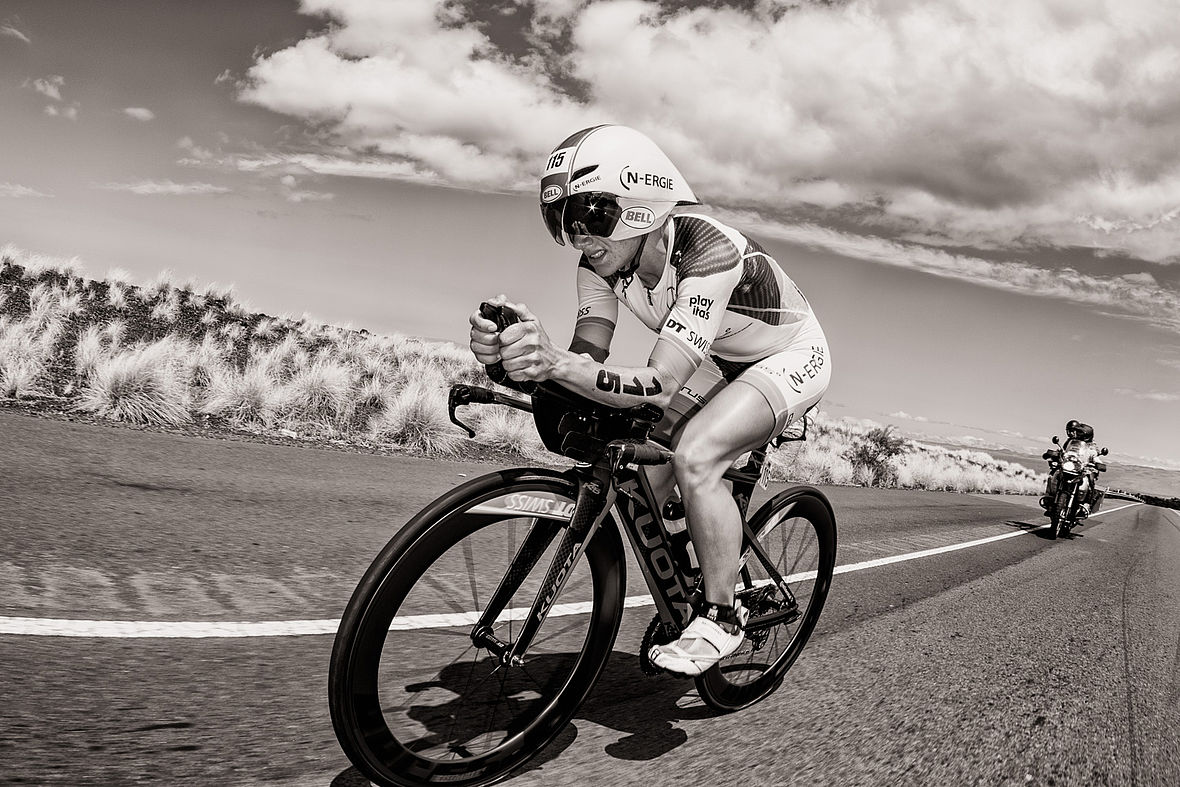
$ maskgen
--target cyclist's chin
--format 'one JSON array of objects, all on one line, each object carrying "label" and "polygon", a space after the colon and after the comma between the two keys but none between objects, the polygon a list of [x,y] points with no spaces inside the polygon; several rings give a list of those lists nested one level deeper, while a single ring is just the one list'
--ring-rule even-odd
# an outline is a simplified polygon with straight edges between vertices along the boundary
[{"label": "cyclist's chin", "polygon": [[616,251],[612,250],[608,250],[605,254],[597,259],[587,258],[589,264],[596,273],[605,278],[615,273],[625,265],[626,259]]}]

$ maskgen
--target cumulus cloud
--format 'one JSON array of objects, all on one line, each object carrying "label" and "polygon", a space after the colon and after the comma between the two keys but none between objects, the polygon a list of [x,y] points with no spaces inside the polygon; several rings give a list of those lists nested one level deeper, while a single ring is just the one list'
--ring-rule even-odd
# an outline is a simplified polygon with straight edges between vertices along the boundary
[{"label": "cumulus cloud", "polygon": [[122,191],[140,195],[197,195],[220,194],[230,192],[229,188],[199,182],[187,183],[177,183],[170,180],[159,181],[144,180],[140,181],[123,183],[113,182],[102,184],[95,184],[95,188],[114,191]]},{"label": "cumulus cloud", "polygon": [[1125,396],[1140,400],[1159,402],[1175,402],[1180,401],[1180,394],[1168,392],[1161,392],[1157,391],[1143,392],[1132,389],[1124,388],[1117,388],[1113,391],[1120,396]]},{"label": "cumulus cloud", "polygon": [[761,1],[741,8],[622,0],[533,0],[526,52],[495,38],[495,27],[477,18],[478,3],[437,0],[303,0],[302,11],[331,19],[331,26],[281,50],[259,56],[237,85],[242,100],[321,124],[349,149],[401,164],[408,178],[431,179],[462,187],[531,190],[543,155],[572,130],[600,122],[625,122],[649,132],[673,157],[700,194],[714,204],[839,211],[889,234],[930,243],[995,247],[1084,246],[1161,261],[1177,261],[1180,237],[1180,19],[1171,0],[906,0],[856,0],[835,4]]},{"label": "cumulus cloud", "polygon": [[0,183],[0,198],[45,197],[50,197],[51,195],[40,192],[35,189],[18,184],[8,183]]},{"label": "cumulus cloud", "polygon": [[911,415],[903,411],[898,411],[890,414],[890,416],[901,419],[910,420],[917,422],[929,422],[928,418],[921,416]]},{"label": "cumulus cloud", "polygon": [[64,118],[72,121],[77,119],[80,107],[78,102],[64,103],[61,91],[65,83],[64,77],[57,75],[52,75],[48,77],[24,80],[22,87],[31,89],[55,102],[45,106],[44,112],[47,116]]},{"label": "cumulus cloud", "polygon": [[363,154],[355,154],[348,151],[230,154],[216,153],[194,145],[187,149],[190,155],[181,158],[178,162],[185,166],[204,167],[264,175],[307,174],[412,181],[442,186],[454,185],[444,180],[436,173],[419,169],[413,162]]},{"label": "cumulus cloud", "polygon": [[76,102],[72,104],[59,106],[57,105],[47,105],[44,110],[45,114],[52,117],[59,117],[74,121],[78,118],[79,106]]},{"label": "cumulus cloud", "polygon": [[0,24],[0,37],[8,37],[17,39],[27,44],[31,44],[31,40],[28,36],[11,24]]},{"label": "cumulus cloud", "polygon": [[279,177],[280,194],[286,201],[296,203],[307,202],[328,201],[334,199],[334,193],[316,191],[299,188],[299,180],[293,175],[287,174]]},{"label": "cumulus cloud", "polygon": [[841,232],[811,223],[785,224],[748,211],[719,211],[720,215],[752,230],[756,234],[788,241],[850,257],[913,270],[1024,294],[1064,299],[1096,307],[1113,309],[1116,314],[1138,318],[1174,332],[1180,332],[1180,291],[1156,284],[1153,277],[1140,275],[1104,276],[1085,274],[1070,268],[1051,270],[1020,261],[995,261],[880,237]]},{"label": "cumulus cloud", "polygon": [[203,163],[212,161],[215,157],[215,154],[207,148],[197,145],[191,137],[185,136],[177,141],[177,147],[185,151],[187,156],[181,159],[181,164],[194,165],[199,165]]},{"label": "cumulus cloud", "polygon": [[156,119],[155,113],[149,109],[140,107],[127,107],[122,111],[125,115],[139,121],[146,122]]},{"label": "cumulus cloud", "polygon": [[61,89],[64,85],[64,77],[57,75],[52,75],[47,77],[27,80],[23,83],[23,87],[28,87],[33,89],[37,92],[55,101],[62,101]]}]

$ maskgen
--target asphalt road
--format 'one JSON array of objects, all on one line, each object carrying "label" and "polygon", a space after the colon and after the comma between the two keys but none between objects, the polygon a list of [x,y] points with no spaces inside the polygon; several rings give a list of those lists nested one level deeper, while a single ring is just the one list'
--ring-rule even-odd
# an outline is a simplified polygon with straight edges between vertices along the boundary
[{"label": "asphalt road", "polygon": [[[335,744],[325,702],[331,633],[163,638],[159,624],[178,621],[216,625],[337,620],[357,580],[381,545],[424,503],[488,466],[216,440],[34,418],[0,410],[0,631],[0,761],[0,785],[259,785],[335,787],[364,784]],[[715,716],[697,699],[691,681],[642,676],[635,655],[652,608],[628,609],[606,674],[568,729],[510,784],[848,784],[1180,785],[1180,517],[1176,512],[1113,501],[1072,540],[1051,542],[1028,530],[1044,522],[1032,499],[829,487],[839,527],[839,566],[1017,532],[1015,538],[837,575],[819,628],[779,692],[741,713]],[[126,636],[45,636],[46,631],[113,634]],[[628,593],[647,592],[633,567]]]}]

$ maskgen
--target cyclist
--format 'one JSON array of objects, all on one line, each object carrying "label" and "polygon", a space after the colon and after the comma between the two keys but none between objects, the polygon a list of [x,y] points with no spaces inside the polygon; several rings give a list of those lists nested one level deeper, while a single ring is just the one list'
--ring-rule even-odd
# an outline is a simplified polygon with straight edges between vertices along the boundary
[{"label": "cyclist", "polygon": [[[514,310],[522,320],[497,334],[495,324],[474,312],[470,317],[470,347],[481,364],[501,362],[513,381],[554,380],[582,395],[619,408],[650,402],[665,408],[666,416],[655,432],[675,450],[673,467],[650,468],[649,477],[660,501],[670,495],[674,479],[678,483],[703,581],[703,596],[694,606],[696,614],[676,642],[652,648],[651,661],[670,671],[696,676],[739,649],[746,612],[734,598],[742,538],[740,514],[721,476],[741,454],[760,447],[820,401],[830,381],[831,360],[826,338],[806,298],[766,250],[742,232],[689,206],[700,204],[678,169],[652,140],[632,128],[605,124],[578,131],[558,145],[548,157],[540,185],[540,210],[552,239],[581,253],[577,269],[578,315],[569,350],[557,347],[525,304],[509,303],[503,294],[490,301]],[[645,366],[606,364],[621,302],[658,336]]]},{"label": "cyclist", "polygon": [[1052,469],[1047,479],[1045,495],[1039,500],[1046,516],[1051,516],[1053,512],[1060,475],[1060,464],[1062,456],[1069,451],[1077,454],[1084,470],[1082,485],[1080,491],[1083,501],[1079,507],[1079,515],[1082,520],[1089,516],[1093,491],[1096,487],[1099,450],[1093,446],[1094,432],[1092,427],[1075,419],[1070,419],[1065,426],[1066,442],[1059,448],[1052,448],[1044,452],[1043,458],[1049,461]]}]

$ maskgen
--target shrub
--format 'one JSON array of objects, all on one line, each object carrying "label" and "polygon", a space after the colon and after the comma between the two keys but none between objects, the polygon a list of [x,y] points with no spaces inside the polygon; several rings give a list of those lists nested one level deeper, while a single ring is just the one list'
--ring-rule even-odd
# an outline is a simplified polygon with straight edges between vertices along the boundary
[{"label": "shrub", "polygon": [[45,368],[34,355],[29,354],[11,356],[6,358],[0,358],[0,396],[7,398],[19,398],[38,395],[44,393],[39,383],[45,372]]},{"label": "shrub", "polygon": [[855,473],[853,465],[844,455],[844,443],[832,434],[820,434],[811,437],[807,442],[787,444],[784,448],[770,452],[767,458],[769,479],[814,484],[851,484]]},{"label": "shrub", "polygon": [[77,408],[118,420],[142,424],[176,425],[189,421],[189,392],[181,373],[183,350],[176,339],[167,338],[152,344],[113,354],[100,359],[90,375],[84,382]]},{"label": "shrub", "polygon": [[48,394],[51,389],[49,381],[55,346],[64,328],[63,320],[55,316],[51,308],[43,308],[41,314],[20,322],[10,323],[0,318],[0,394],[7,398],[16,398]]},{"label": "shrub", "polygon": [[176,290],[171,290],[165,293],[162,293],[152,309],[151,314],[152,318],[160,322],[172,323],[176,321],[180,311],[180,303],[179,296]]},{"label": "shrub", "polygon": [[254,336],[259,339],[269,339],[273,338],[277,335],[279,324],[277,320],[268,317],[262,319],[254,326],[253,331]]},{"label": "shrub", "polygon": [[376,379],[369,379],[362,382],[355,395],[351,408],[351,416],[349,426],[349,431],[364,431],[368,429],[391,408],[396,394]]},{"label": "shrub", "polygon": [[352,373],[348,368],[322,356],[306,367],[297,371],[284,386],[282,422],[291,429],[309,425],[314,430],[334,434],[348,422],[350,416]]},{"label": "shrub", "polygon": [[431,456],[450,456],[456,454],[465,441],[466,435],[450,422],[440,375],[436,371],[435,376],[411,381],[395,396],[387,412],[378,419],[372,428],[371,436],[377,441],[387,441],[402,447],[420,451]]},{"label": "shrub", "polygon": [[117,282],[112,282],[107,295],[107,299],[110,306],[116,310],[121,311],[125,310],[128,306],[127,297],[127,290],[124,286]]},{"label": "shrub", "polygon": [[476,408],[468,408],[464,415],[471,418],[470,422],[477,433],[475,439],[480,444],[494,449],[509,451],[523,456],[527,459],[535,461],[553,457],[548,454],[538,434],[531,414],[511,408],[499,406],[484,406]]},{"label": "shrub", "polygon": [[209,381],[205,390],[205,401],[201,408],[202,413],[221,418],[238,427],[270,427],[284,404],[281,388],[271,369],[264,364],[253,363],[242,372],[225,365],[209,369]]},{"label": "shrub", "polygon": [[896,483],[897,471],[895,464],[892,460],[904,451],[905,439],[895,434],[892,426],[871,429],[864,434],[854,437],[851,445],[843,454],[853,465],[858,483],[868,486],[891,486]]},{"label": "shrub", "polygon": [[108,342],[108,332],[100,326],[93,325],[88,327],[78,341],[75,350],[75,376],[80,379],[87,379],[92,375],[98,364],[107,354]]}]

